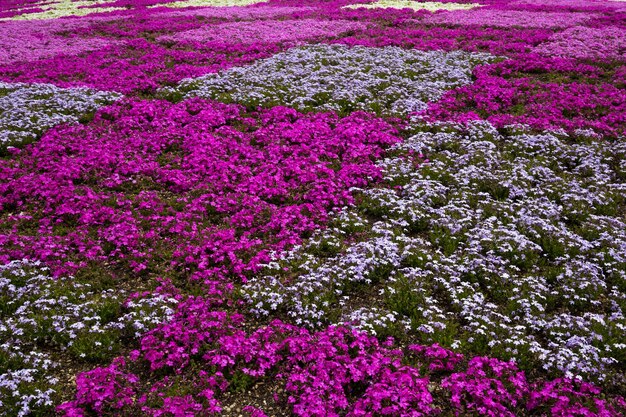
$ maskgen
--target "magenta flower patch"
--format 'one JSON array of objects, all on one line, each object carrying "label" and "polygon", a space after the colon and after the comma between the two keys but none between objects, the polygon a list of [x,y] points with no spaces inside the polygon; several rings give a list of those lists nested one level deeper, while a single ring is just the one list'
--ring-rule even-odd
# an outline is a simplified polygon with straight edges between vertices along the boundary
[{"label": "magenta flower patch", "polygon": [[[276,108],[256,114],[244,114],[240,107],[201,100],[192,100],[175,105],[158,101],[129,101],[99,111],[91,125],[61,127],[46,134],[37,148],[27,149],[15,159],[3,161],[0,176],[10,181],[3,182],[1,204],[6,215],[2,221],[2,243],[5,249],[2,260],[29,258],[46,261],[58,273],[71,272],[93,261],[127,265],[135,273],[153,270],[159,262],[165,267],[189,272],[192,280],[220,280],[232,274],[241,278],[254,271],[259,261],[266,259],[270,250],[280,250],[299,242],[300,237],[315,230],[327,217],[328,209],[352,202],[349,187],[363,186],[381,176],[373,162],[384,148],[398,141],[391,126],[380,119],[361,112],[342,120],[332,113],[306,116],[285,108]],[[35,235],[19,232],[23,210],[38,212],[38,230]],[[170,254],[155,251],[155,242]]]},{"label": "magenta flower patch", "polygon": [[[190,361],[158,365],[157,369],[173,365],[177,372],[164,377],[144,394],[138,387],[137,376],[115,363],[107,368],[100,368],[79,376],[77,399],[62,405],[57,409],[65,416],[81,415],[84,411],[108,409],[104,414],[143,412],[149,415],[162,415],[147,404],[159,403],[165,412],[185,414],[191,412],[206,413],[223,411],[223,407],[215,396],[236,388],[244,381],[278,382],[283,388],[273,396],[276,402],[283,403],[297,416],[436,416],[447,410],[455,414],[472,413],[490,416],[513,416],[528,410],[551,409],[554,416],[574,416],[579,409],[591,415],[619,416],[625,405],[621,399],[608,400],[592,397],[601,393],[597,387],[566,379],[560,379],[532,385],[514,363],[483,357],[476,357],[457,366],[459,370],[443,369],[436,378],[420,374],[416,367],[402,363],[409,358],[404,351],[393,348],[393,341],[379,342],[376,338],[341,327],[332,327],[320,332],[313,333],[276,321],[250,334],[240,329],[242,319],[222,312],[200,312],[201,301],[197,300],[187,306],[200,313],[183,321],[181,317],[153,332],[146,339],[151,341],[131,355],[139,366],[145,359],[154,366],[154,356],[180,357],[182,351],[201,357],[194,367]],[[182,370],[191,367],[216,369],[211,377],[205,370],[192,371],[197,385],[185,387],[186,396],[180,396],[172,382]],[[187,322],[204,342],[197,339],[190,346],[176,340],[176,333],[180,333]],[[243,409],[252,415],[263,416],[258,408],[248,405]],[[412,346],[410,350],[430,352],[428,347]]]}]

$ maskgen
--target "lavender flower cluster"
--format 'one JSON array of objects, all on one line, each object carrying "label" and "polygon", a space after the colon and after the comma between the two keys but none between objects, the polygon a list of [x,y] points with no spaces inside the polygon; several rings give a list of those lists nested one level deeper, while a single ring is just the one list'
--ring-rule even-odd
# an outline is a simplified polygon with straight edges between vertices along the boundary
[{"label": "lavender flower cluster", "polygon": [[0,152],[6,148],[20,146],[35,141],[49,128],[62,123],[70,123],[85,120],[103,105],[109,104],[121,97],[118,93],[96,91],[85,88],[60,88],[50,84],[40,84],[8,83],[0,81]]},{"label": "lavender flower cluster", "polygon": [[398,47],[373,48],[369,47],[319,44],[293,48],[245,67],[235,67],[216,74],[209,74],[200,78],[183,80],[177,88],[166,88],[161,92],[167,97],[191,97],[196,96],[243,104],[249,107],[283,105],[306,111],[333,110],[343,115],[359,109],[381,114],[404,114],[424,110],[429,102],[438,100],[445,91],[471,83],[471,70],[477,65],[494,61],[495,57],[485,53],[479,53],[406,50]]},{"label": "lavender flower cluster", "polygon": [[625,378],[617,365],[626,359],[626,345],[622,337],[626,329],[626,223],[623,218],[626,190],[626,142],[598,141],[582,130],[571,137],[562,132],[533,133],[523,127],[510,127],[501,132],[485,121],[464,127],[452,124],[417,124],[415,135],[395,148],[397,152],[380,163],[385,172],[386,187],[360,190],[359,205],[336,213],[334,223],[303,245],[267,264],[263,275],[252,280],[242,289],[252,311],[259,316],[278,315],[308,327],[347,322],[381,336],[407,334],[425,343],[436,342],[464,352],[515,360],[520,366],[575,377],[584,376],[606,381]]},{"label": "lavender flower cluster", "polygon": [[123,290],[97,289],[71,278],[54,278],[49,275],[49,271],[38,262],[14,261],[0,267],[0,415],[29,415],[34,411],[52,407],[62,372],[60,365],[66,356],[82,362],[97,362],[109,359],[119,352],[120,344],[129,342],[171,317],[174,313],[175,299],[160,294],[130,295]]}]

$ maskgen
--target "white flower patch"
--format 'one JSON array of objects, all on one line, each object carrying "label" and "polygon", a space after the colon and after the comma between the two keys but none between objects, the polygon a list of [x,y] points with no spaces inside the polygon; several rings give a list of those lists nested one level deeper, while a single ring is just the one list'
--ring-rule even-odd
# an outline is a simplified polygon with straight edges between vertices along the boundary
[{"label": "white flower patch", "polygon": [[397,312],[386,312],[380,309],[363,307],[350,312],[350,313],[342,318],[353,327],[357,329],[362,330],[375,335],[381,330],[386,333],[390,327],[397,327],[401,329],[410,329],[410,321],[402,318]]},{"label": "white flower patch", "polygon": [[461,3],[426,2],[406,0],[379,0],[373,3],[360,3],[343,6],[343,8],[355,9],[362,8],[372,9],[381,8],[406,9],[419,10],[425,10],[433,12],[442,10],[446,11],[463,10],[468,10],[482,6],[478,3]]},{"label": "white flower patch", "polygon": [[0,151],[12,146],[16,147],[35,141],[47,130],[61,123],[76,123],[83,117],[94,112],[99,108],[121,98],[119,93],[97,91],[85,88],[60,88],[50,84],[5,83],[0,81]]},{"label": "white flower patch", "polygon": [[384,171],[387,187],[358,190],[356,207],[343,209],[330,228],[317,234],[310,241],[279,258],[259,276],[249,282],[242,290],[255,314],[283,316],[310,327],[345,322],[380,335],[409,333],[425,342],[437,342],[473,354],[484,354],[514,360],[524,367],[540,367],[569,376],[589,376],[601,379],[610,378],[626,358],[626,346],[622,341],[626,323],[626,224],[622,216],[626,201],[626,143],[589,136],[582,132],[575,138],[557,132],[532,133],[522,127],[509,127],[505,135],[486,122],[477,122],[465,128],[452,124],[415,125],[416,135],[398,145],[380,164]]},{"label": "white flower patch", "polygon": [[17,406],[12,409],[16,414],[2,414],[5,415],[13,415],[17,417],[23,417],[31,415],[31,411],[33,411],[41,406],[52,407],[55,390],[50,388],[44,390],[36,388],[29,390],[23,388],[34,384],[41,377],[39,369],[22,369],[14,371],[9,371],[0,375],[0,411],[8,404],[13,403]]},{"label": "white flower patch", "polygon": [[164,88],[161,93],[167,97],[186,98],[196,96],[243,104],[252,108],[259,106],[268,107],[278,105],[293,107],[302,111],[317,111],[332,110],[344,114],[357,110],[366,110],[381,114],[405,114],[425,109],[428,103],[439,99],[445,91],[471,83],[472,69],[477,65],[497,59],[489,54],[479,53],[407,50],[397,47],[378,48],[357,46],[350,48],[343,45],[325,45],[321,44],[294,48],[244,67],[235,67],[216,74],[210,74],[194,79],[183,80],[178,88]]}]

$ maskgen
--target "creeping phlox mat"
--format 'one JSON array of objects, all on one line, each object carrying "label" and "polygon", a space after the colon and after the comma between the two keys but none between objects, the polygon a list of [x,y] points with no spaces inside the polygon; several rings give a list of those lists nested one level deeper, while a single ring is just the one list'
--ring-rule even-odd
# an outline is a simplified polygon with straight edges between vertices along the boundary
[{"label": "creeping phlox mat", "polygon": [[479,3],[469,3],[439,2],[422,2],[406,0],[379,0],[372,3],[362,3],[350,4],[343,7],[348,8],[386,8],[401,9],[424,10],[432,11],[445,10],[462,10],[471,9],[482,5]]},{"label": "creeping phlox mat", "polygon": [[0,152],[5,152],[10,148],[24,145],[37,139],[49,129],[59,124],[86,121],[94,114],[97,109],[120,98],[121,94],[95,91],[85,88],[63,89],[50,84],[29,84],[0,82]]},{"label": "creeping phlox mat", "polygon": [[268,0],[180,0],[182,1],[165,2],[167,3],[153,5],[152,7],[157,7],[161,6],[175,8],[197,7],[206,6],[218,7],[231,6],[246,6],[259,3],[263,3]]},{"label": "creeping phlox mat", "polygon": [[344,114],[357,110],[365,110],[380,114],[407,114],[426,109],[426,102],[438,100],[445,91],[471,82],[471,71],[474,66],[496,59],[488,54],[453,52],[405,50],[398,47],[372,48],[357,46],[350,48],[343,45],[316,45],[290,49],[245,67],[232,68],[217,74],[211,74],[195,79],[183,80],[177,88],[163,90],[164,96],[181,97],[197,96],[244,104],[250,107],[283,105],[306,111],[332,110]]},{"label": "creeping phlox mat", "polygon": [[[620,180],[624,166],[612,167],[612,158],[626,159],[626,143],[602,142],[572,143],[568,134],[533,133],[519,127],[501,135],[490,123],[476,123],[465,128],[448,124],[415,126],[417,133],[395,147],[399,154],[380,161],[386,186],[359,190],[358,204],[335,214],[335,227],[321,231],[305,244],[265,265],[266,272],[246,283],[244,292],[258,315],[268,315],[283,308],[300,323],[315,327],[347,321],[375,333],[387,334],[391,330],[420,334],[420,338],[510,356],[524,352],[545,370],[555,369],[569,376],[596,374],[602,380],[623,349],[621,336],[625,323],[620,305],[600,301],[624,297],[610,283],[619,281],[624,271],[615,268],[613,253],[621,259],[626,245],[626,225],[616,210],[626,188]],[[417,171],[407,152],[429,160]],[[367,297],[354,289],[361,286],[376,290]],[[364,231],[358,240],[348,231],[354,227]],[[580,165],[568,165],[572,159],[585,160],[583,173]],[[594,315],[574,313],[593,307]],[[602,348],[594,345],[596,336],[604,341]],[[302,271],[294,280],[290,272],[294,269]]]},{"label": "creeping phlox mat", "polygon": [[108,12],[123,9],[118,7],[107,7],[108,0],[84,0],[80,1],[70,0],[61,0],[45,1],[28,3],[27,7],[14,9],[16,13],[12,16],[4,19],[9,20],[26,20],[49,19],[53,19],[70,16],[85,16],[93,13]]},{"label": "creeping phlox mat", "polygon": [[622,417],[626,412],[626,3],[619,0],[404,0],[8,0],[0,2],[0,416],[94,416],[403,417],[407,416],[568,417]]}]

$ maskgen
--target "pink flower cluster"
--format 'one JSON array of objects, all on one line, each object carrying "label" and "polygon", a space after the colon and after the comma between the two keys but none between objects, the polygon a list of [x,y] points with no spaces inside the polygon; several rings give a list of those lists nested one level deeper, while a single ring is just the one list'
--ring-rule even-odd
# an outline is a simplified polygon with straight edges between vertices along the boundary
[{"label": "pink flower cluster", "polygon": [[564,28],[584,23],[598,16],[597,14],[589,13],[545,12],[537,11],[533,12],[518,10],[505,10],[494,8],[476,8],[478,9],[456,11],[445,13],[434,14],[424,20],[431,24],[465,25],[474,26],[507,27],[538,28]]},{"label": "pink flower cluster", "polygon": [[[132,414],[134,410],[155,416],[166,415],[184,416],[188,413],[221,412],[219,399],[237,380],[236,375],[271,384],[275,392],[273,401],[287,403],[293,415],[305,417],[340,416],[405,416],[454,415],[514,416],[526,412],[557,416],[597,416],[616,417],[625,411],[626,402],[621,398],[599,399],[600,389],[587,383],[561,379],[531,384],[514,363],[483,357],[476,357],[469,360],[438,346],[409,346],[406,351],[395,348],[393,340],[382,342],[364,333],[342,327],[334,327],[315,333],[276,321],[249,334],[241,329],[246,325],[241,316],[209,311],[202,299],[194,299],[183,305],[189,311],[150,333],[144,340],[141,349],[131,354],[132,362],[124,371],[112,366],[91,371],[78,378],[78,399],[58,407],[67,416],[81,416],[88,411],[98,411],[101,415]],[[130,369],[143,366],[144,361],[164,376],[146,393]],[[198,369],[194,386],[185,386],[186,395],[180,395],[171,383],[186,369]],[[251,405],[246,407],[251,415],[264,415],[261,409]],[[437,369],[437,374],[419,372],[420,366],[426,369]],[[186,333],[194,337],[180,339],[180,335]],[[160,403],[160,413],[151,408]],[[285,395],[276,393],[283,386]],[[212,375],[203,369],[213,369]],[[181,363],[182,353],[187,355]]]},{"label": "pink flower cluster", "polygon": [[317,41],[338,35],[344,32],[357,31],[365,28],[364,23],[341,20],[327,21],[320,21],[312,19],[289,21],[279,21],[271,20],[247,22],[237,22],[199,28],[169,36],[160,37],[158,41],[193,43],[220,42],[251,44],[258,42],[263,43],[285,43],[290,46],[304,44],[305,39],[309,42]]},{"label": "pink flower cluster", "polygon": [[275,46],[271,45],[260,48],[256,45],[230,44],[221,48],[214,45],[208,45],[204,48],[192,50],[172,49],[137,38],[121,44],[115,44],[93,52],[71,59],[59,56],[34,62],[25,62],[0,68],[0,78],[11,78],[16,81],[33,82],[52,82],[63,87],[86,86],[102,90],[121,92],[125,94],[146,95],[155,93],[157,89],[164,85],[173,85],[184,78],[195,77],[233,66],[243,65],[256,59],[268,57],[273,53],[279,51]]},{"label": "pink flower cluster", "polygon": [[33,12],[38,12],[42,11],[41,5],[42,1],[40,0],[4,0],[0,5],[0,18],[6,18],[10,17],[24,13]]},{"label": "pink flower cluster", "polygon": [[116,358],[109,366],[101,368],[97,368],[91,371],[78,374],[76,380],[77,389],[76,396],[77,400],[71,405],[66,404],[59,407],[59,411],[66,411],[66,416],[79,417],[85,416],[79,407],[85,405],[97,413],[103,414],[122,409],[133,404],[133,397],[136,385],[139,381],[138,377],[132,374],[125,372],[119,369],[125,367],[125,361],[121,358]]},{"label": "pink flower cluster", "polygon": [[[275,18],[287,15],[293,15],[300,16],[316,10],[314,7],[303,7],[297,2],[291,2],[287,6],[279,6],[265,7],[263,3],[255,7],[242,7],[238,6],[230,7],[214,7],[200,8],[182,9],[174,10],[167,8],[154,9],[155,12],[160,12],[154,16],[160,18],[166,18],[186,16],[195,18],[228,19],[235,19],[246,20]],[[129,0],[118,0],[117,4],[122,1],[129,2]],[[131,3],[135,0],[130,0]]]},{"label": "pink flower cluster", "polygon": [[[0,221],[1,261],[29,258],[45,261],[58,273],[70,273],[90,262],[106,262],[125,266],[135,273],[157,271],[165,265],[186,273],[194,280],[223,280],[230,276],[243,277],[257,268],[258,263],[267,260],[269,251],[285,249],[323,224],[330,208],[352,202],[349,188],[364,185],[381,176],[372,159],[380,156],[384,148],[398,141],[393,128],[382,120],[364,113],[357,113],[342,119],[332,113],[303,115],[293,110],[280,107],[254,114],[245,114],[239,106],[215,103],[197,99],[174,105],[164,101],[126,101],[101,110],[90,125],[66,126],[51,130],[37,145],[13,159],[0,161],[0,207],[5,214]],[[26,220],[37,222],[36,233],[24,232],[22,226]]]},{"label": "pink flower cluster", "polygon": [[600,61],[611,61],[613,60],[622,61],[626,60],[626,30],[611,26],[600,28],[574,27],[558,33],[553,36],[546,42],[535,48],[533,51],[549,57],[585,59]]},{"label": "pink flower cluster", "polygon": [[73,36],[64,36],[61,32],[71,32],[88,26],[97,22],[109,20],[107,17],[80,19],[73,19],[34,21],[26,21],[4,22],[0,25],[0,65],[50,58],[57,56],[65,57],[78,55],[84,52],[97,50],[119,41],[111,39],[93,38],[86,39]]},{"label": "pink flower cluster", "polygon": [[626,91],[621,87],[626,79],[626,72],[623,67],[616,70],[583,64],[568,59],[539,57],[531,53],[525,57],[479,68],[475,72],[476,80],[473,84],[446,93],[443,98],[428,109],[425,114],[433,119],[461,121],[485,119],[498,126],[522,123],[541,129],[593,129],[597,132],[614,137],[626,134]]},{"label": "pink flower cluster", "polygon": [[614,9],[621,10],[626,9],[626,6],[618,0],[550,0],[549,2],[545,0],[516,0],[509,3],[508,6],[513,8],[518,7],[522,9],[528,8],[528,6],[534,6],[542,8],[561,8],[567,10],[578,10],[593,9],[597,10],[608,9]]}]

